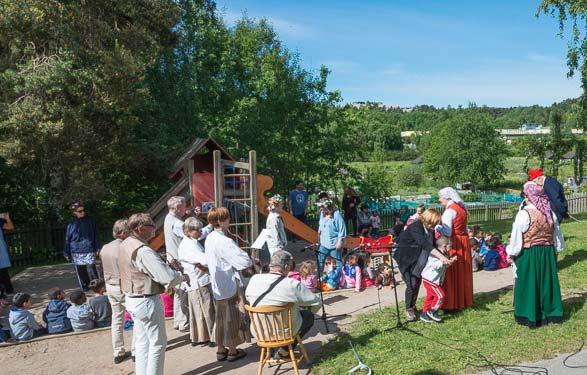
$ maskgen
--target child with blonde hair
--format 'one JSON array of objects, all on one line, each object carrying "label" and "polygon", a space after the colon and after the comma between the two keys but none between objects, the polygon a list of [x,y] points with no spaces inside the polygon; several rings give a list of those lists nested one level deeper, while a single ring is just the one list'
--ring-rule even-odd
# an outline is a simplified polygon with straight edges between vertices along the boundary
[{"label": "child with blonde hair", "polygon": [[[456,261],[456,256],[451,257],[449,264],[445,266],[442,261],[431,254],[428,258],[427,262],[421,274],[423,284],[426,290],[426,295],[422,312],[419,319],[425,322],[441,322],[442,318],[437,314],[444,300],[445,293],[442,287],[442,282],[445,275],[446,268]],[[451,243],[450,237],[440,236],[436,241],[436,249],[447,257],[450,249]]]},{"label": "child with blonde hair", "polygon": [[316,262],[311,260],[307,260],[302,262],[299,269],[299,273],[300,281],[305,287],[309,289],[313,292],[318,292],[318,287],[317,266]]},{"label": "child with blonde hair", "polygon": [[270,255],[279,250],[284,250],[287,244],[287,240],[283,222],[281,215],[282,200],[280,195],[277,194],[270,198],[269,197],[267,206],[269,211],[266,222],[267,236],[267,244]]}]

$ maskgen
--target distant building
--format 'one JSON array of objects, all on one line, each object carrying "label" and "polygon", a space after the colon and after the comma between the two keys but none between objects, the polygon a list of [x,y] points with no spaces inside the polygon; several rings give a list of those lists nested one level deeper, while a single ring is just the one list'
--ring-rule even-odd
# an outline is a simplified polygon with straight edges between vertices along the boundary
[{"label": "distant building", "polygon": [[521,125],[521,130],[527,131],[528,130],[537,130],[542,129],[542,125],[537,123],[525,123]]}]

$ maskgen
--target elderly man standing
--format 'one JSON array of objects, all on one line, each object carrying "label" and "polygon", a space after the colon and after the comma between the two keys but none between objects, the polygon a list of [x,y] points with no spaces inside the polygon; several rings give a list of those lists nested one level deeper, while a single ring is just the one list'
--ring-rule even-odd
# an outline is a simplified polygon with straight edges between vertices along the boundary
[{"label": "elderly man standing", "polygon": [[183,281],[189,282],[189,277],[171,269],[148,244],[155,234],[155,225],[149,214],[145,213],[131,215],[128,221],[130,236],[120,243],[119,265],[121,288],[125,295],[126,308],[130,313],[134,321],[135,363],[135,374],[140,375],[156,375],[163,374],[165,353],[167,341],[163,305],[159,294],[166,290],[178,285]]},{"label": "elderly man standing", "polygon": [[[310,330],[314,323],[314,316],[313,312],[317,312],[321,306],[321,302],[318,294],[313,293],[300,282],[285,276],[293,269],[293,257],[288,251],[280,250],[273,253],[270,263],[270,273],[254,275],[250,280],[245,292],[247,300],[252,306],[282,306],[290,303],[294,303],[293,321],[292,321],[294,332],[297,332],[301,338]],[[285,348],[279,348],[279,355],[288,358],[289,354]],[[311,311],[298,309],[300,306],[309,307]]]},{"label": "elderly man standing", "polygon": [[[168,209],[169,211],[164,220],[164,232],[167,260],[178,260],[178,249],[184,235],[183,230],[183,218],[186,212],[186,201],[184,197],[180,196],[173,196],[167,202]],[[173,325],[175,329],[182,331],[189,331],[189,323],[188,316],[189,312],[188,297],[186,292],[180,288],[176,288],[174,295],[174,321]]]},{"label": "elderly man standing", "polygon": [[118,263],[120,247],[121,242],[129,236],[129,232],[127,227],[128,219],[120,219],[115,222],[113,228],[113,241],[103,246],[99,254],[102,261],[107,294],[112,310],[112,319],[111,330],[112,342],[114,353],[114,363],[118,364],[128,357],[129,353],[125,351],[123,334],[125,305],[125,297],[121,290],[120,283],[120,276]]}]

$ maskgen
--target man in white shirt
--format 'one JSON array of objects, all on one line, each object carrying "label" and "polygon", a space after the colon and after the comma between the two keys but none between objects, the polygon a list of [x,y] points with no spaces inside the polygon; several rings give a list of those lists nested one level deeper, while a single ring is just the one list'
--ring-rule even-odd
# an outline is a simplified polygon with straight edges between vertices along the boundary
[{"label": "man in white shirt", "polygon": [[[287,251],[280,250],[273,253],[270,263],[270,273],[264,274],[256,274],[250,280],[245,292],[247,300],[251,305],[262,306],[282,306],[290,303],[294,303],[294,310],[292,323],[294,332],[298,333],[301,339],[310,330],[314,323],[314,312],[317,312],[321,306],[321,302],[318,294],[313,293],[300,282],[285,276],[293,269],[293,256]],[[257,299],[269,289],[273,283],[276,283],[271,291],[264,296],[258,302]],[[299,306],[310,307],[310,311],[306,310],[300,310]],[[287,356],[287,350],[280,355]]]},{"label": "man in white shirt", "polygon": [[[178,260],[178,248],[184,236],[183,231],[183,218],[186,212],[186,201],[184,197],[180,196],[173,196],[167,202],[168,209],[169,211],[164,220],[164,232],[167,260]],[[185,331],[189,330],[189,325],[188,314],[189,314],[187,293],[182,288],[176,288],[174,295],[174,329]]]},{"label": "man in white shirt", "polygon": [[145,213],[131,215],[128,221],[130,236],[121,242],[118,260],[121,290],[125,293],[126,308],[130,313],[134,321],[135,357],[135,375],[162,375],[164,370],[164,362],[167,339],[165,329],[164,313],[160,293],[178,285],[183,281],[189,282],[189,277],[171,269],[148,244],[155,234],[155,226],[150,216]]}]

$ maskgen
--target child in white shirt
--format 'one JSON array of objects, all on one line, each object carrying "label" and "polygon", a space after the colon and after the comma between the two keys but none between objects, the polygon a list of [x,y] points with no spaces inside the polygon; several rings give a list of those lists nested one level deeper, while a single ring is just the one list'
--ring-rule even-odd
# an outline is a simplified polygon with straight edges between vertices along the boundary
[{"label": "child in white shirt", "polygon": [[[444,278],[446,268],[456,260],[456,256],[452,257],[448,266],[443,265],[442,261],[434,256],[430,255],[422,273],[422,282],[426,290],[426,295],[422,312],[419,319],[425,322],[439,322],[443,319],[438,315],[438,311],[442,305],[445,294],[441,285]],[[451,241],[449,237],[442,236],[435,240],[437,250],[446,255],[450,249]]]}]

